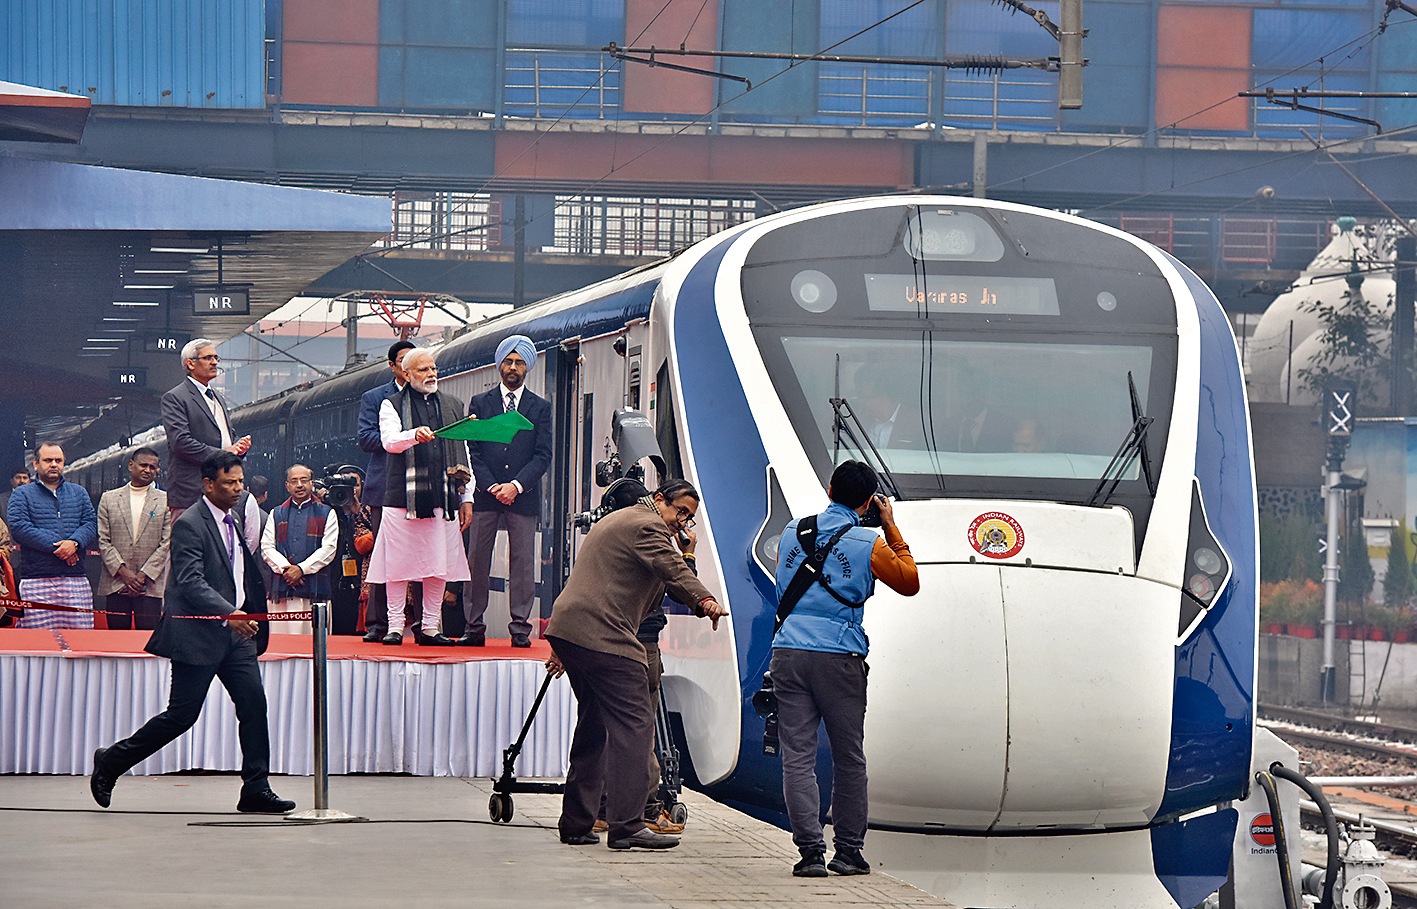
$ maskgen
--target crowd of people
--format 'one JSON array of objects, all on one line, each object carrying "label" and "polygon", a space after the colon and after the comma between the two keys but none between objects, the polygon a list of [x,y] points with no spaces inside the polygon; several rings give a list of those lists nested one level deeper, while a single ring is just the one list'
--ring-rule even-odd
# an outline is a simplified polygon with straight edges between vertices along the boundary
[{"label": "crowd of people", "polygon": [[[64,449],[47,441],[33,452],[34,478],[15,472],[0,521],[0,548],[13,538],[25,628],[93,627],[97,592],[109,627],[150,629],[147,651],[172,661],[169,706],[127,738],[95,751],[90,793],[106,809],[119,777],[195,725],[213,678],[221,681],[235,705],[243,764],[239,812],[284,813],[296,807],[270,790],[266,702],[256,661],[274,631],[309,630],[308,620],[285,625],[252,619],[308,612],[315,601],[332,602],[335,629],[356,633],[362,603],[366,642],[400,646],[407,630],[421,646],[485,646],[488,579],[497,532],[508,535],[512,647],[529,647],[539,486],[551,457],[550,405],[524,386],[538,356],[530,339],[516,334],[497,348],[498,386],[464,404],[439,388],[435,355],[402,340],[387,352],[392,379],[362,396],[357,441],[370,456],[367,469],[350,471],[348,496],[318,495],[311,466],[293,463],[285,471],[286,500],[266,509],[267,479],[243,474],[251,437],[234,438],[224,398],[209,386],[220,364],[212,341],[196,339],[181,352],[187,378],[161,400],[169,453],[165,490],[155,483],[163,464],[151,448],[137,448],[128,459],[129,484],[103,493],[96,509],[85,490],[64,480]],[[597,844],[605,831],[610,849],[672,849],[682,828],[661,811],[654,739],[665,596],[671,596],[717,628],[727,611],[697,577],[693,528],[701,497],[691,483],[671,478],[652,493],[604,517],[588,535],[545,629],[548,672],[567,675],[579,705],[558,831],[563,844]],[[787,526],[778,567],[779,610],[772,648],[785,803],[801,858],[794,876],[869,873],[862,851],[867,819],[864,731],[867,645],[860,614],[878,579],[907,596],[920,588],[914,563],[869,465],[848,460],[833,473],[827,511]],[[436,432],[466,416],[485,419],[515,410],[532,426],[505,443],[452,441]],[[835,857],[826,864],[816,766],[818,726],[824,722],[834,762]],[[462,584],[464,631],[457,639],[441,633],[448,584]],[[95,546],[103,559],[99,589],[90,587],[82,557]],[[875,502],[885,539],[859,525]],[[408,622],[410,603],[422,622]]]}]

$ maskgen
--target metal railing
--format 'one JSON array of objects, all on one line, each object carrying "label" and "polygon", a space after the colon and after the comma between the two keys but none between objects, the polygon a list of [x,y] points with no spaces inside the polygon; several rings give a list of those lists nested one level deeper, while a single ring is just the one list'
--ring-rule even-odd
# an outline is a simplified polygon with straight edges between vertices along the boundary
[{"label": "metal railing", "polygon": [[[757,216],[755,201],[742,199],[697,197],[580,196],[559,195],[555,197],[553,234],[551,244],[538,246],[532,251],[553,254],[575,255],[664,256]],[[395,193],[393,231],[380,245],[413,249],[476,252],[506,249],[511,233],[505,219],[503,199],[490,194],[403,192]]]},{"label": "metal railing", "polygon": [[503,111],[506,116],[542,118],[567,117],[597,119],[616,119],[620,114],[622,82],[620,68],[614,59],[596,50],[584,49],[553,49],[507,48],[506,53]]}]

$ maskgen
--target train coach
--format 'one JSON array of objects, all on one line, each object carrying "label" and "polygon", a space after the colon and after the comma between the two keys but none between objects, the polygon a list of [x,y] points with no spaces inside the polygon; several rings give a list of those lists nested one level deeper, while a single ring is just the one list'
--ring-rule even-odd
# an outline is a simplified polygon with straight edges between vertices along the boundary
[{"label": "train coach", "polygon": [[[464,399],[496,383],[494,348],[509,333],[530,335],[541,358],[527,385],[553,402],[554,460],[543,494],[539,598],[544,617],[573,561],[581,534],[568,518],[597,504],[596,465],[611,456],[614,412],[640,410],[653,424],[667,475],[688,477],[704,494],[699,517],[701,577],[729,608],[732,620],[716,634],[686,616],[672,616],[662,641],[665,692],[691,779],[721,800],[781,818],[780,767],[763,752],[763,723],[750,706],[770,656],[777,540],[791,517],[821,511],[832,466],[848,456],[877,467],[921,572],[921,593],[910,600],[881,589],[864,612],[872,672],[866,733],[872,826],[933,873],[930,886],[961,905],[1193,906],[1226,882],[1253,771],[1271,758],[1256,756],[1257,528],[1253,465],[1243,379],[1231,328],[1212,292],[1176,259],[1132,236],[1072,216],[989,200],[903,194],[813,205],[759,219],[718,234],[661,263],[473,325],[437,351],[443,388]],[[273,463],[364,463],[352,444],[359,395],[387,377],[380,362],[236,412],[235,423]]]}]

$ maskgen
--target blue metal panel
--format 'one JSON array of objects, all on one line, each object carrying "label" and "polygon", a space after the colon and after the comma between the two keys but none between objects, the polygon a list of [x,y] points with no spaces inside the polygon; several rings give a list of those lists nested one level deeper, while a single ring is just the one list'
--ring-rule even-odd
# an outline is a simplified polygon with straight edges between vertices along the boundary
[{"label": "blue metal panel", "polygon": [[[812,53],[818,50],[819,19],[816,5],[785,0],[721,0],[722,30],[721,47],[728,51],[793,52]],[[734,60],[725,70],[751,79],[756,89],[738,98],[742,86],[721,86],[724,96],[735,98],[726,104],[721,114],[724,119],[750,118],[775,120],[779,122],[798,122],[815,114],[817,107],[817,80],[820,63],[803,63],[770,82],[765,81],[785,68],[785,62],[772,60]]]},{"label": "blue metal panel", "polygon": [[[945,78],[944,122],[949,125],[992,128],[1053,130],[1057,128],[1056,75],[1030,70],[1007,70],[997,75],[950,70]],[[984,0],[966,0],[948,5],[945,24],[945,51],[950,54],[996,55],[1017,58],[1039,58],[1058,55],[1057,42],[1030,17],[1010,14]]]},{"label": "blue metal panel", "polygon": [[1306,82],[1316,76],[1320,69],[1367,70],[1369,42],[1358,42],[1344,47],[1344,42],[1361,37],[1370,27],[1370,12],[1365,9],[1357,10],[1273,9],[1259,8],[1254,11],[1252,38],[1252,65],[1258,68],[1276,68],[1286,70],[1302,67],[1292,78]]},{"label": "blue metal panel", "polygon": [[[1299,131],[1303,129],[1318,137],[1336,137],[1368,134],[1372,129],[1366,125],[1268,103],[1265,99],[1254,99],[1254,130],[1257,137],[1304,138]],[[1255,76],[1257,84],[1272,83],[1277,90],[1306,85],[1318,89],[1355,91],[1368,89],[1367,72],[1329,73],[1322,79],[1307,80],[1299,73],[1280,78],[1278,73],[1257,70]],[[1355,98],[1326,98],[1299,102],[1314,107],[1320,107],[1358,116],[1368,117],[1368,101]]]},{"label": "blue metal panel", "polygon": [[1149,100],[1152,92],[1155,40],[1155,20],[1151,5],[1130,0],[1089,0],[1084,7],[1084,26],[1088,31],[1083,53],[1090,61],[1083,71],[1083,109],[1059,113],[1064,129],[1142,132],[1150,125]]},{"label": "blue metal panel", "polygon": [[497,59],[495,50],[472,48],[446,48],[409,46],[406,50],[404,92],[404,104],[411,108],[452,108],[490,111],[494,103],[494,84],[497,77]]},{"label": "blue metal panel", "polygon": [[262,0],[212,0],[200,3],[178,0],[6,0],[0,79],[85,95],[97,104],[221,108],[257,108],[265,105],[264,66],[265,12]]},{"label": "blue metal panel", "polygon": [[611,42],[625,44],[625,0],[585,0],[572,4],[559,0],[507,0],[507,44],[512,47],[602,47]]}]

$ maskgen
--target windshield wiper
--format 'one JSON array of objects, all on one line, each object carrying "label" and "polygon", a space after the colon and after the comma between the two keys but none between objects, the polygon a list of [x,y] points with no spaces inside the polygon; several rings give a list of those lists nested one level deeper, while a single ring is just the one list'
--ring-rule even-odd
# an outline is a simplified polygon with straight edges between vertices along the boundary
[{"label": "windshield wiper", "polygon": [[[891,496],[897,500],[904,500],[898,486],[883,457],[872,441],[847,399],[840,395],[840,358],[838,355],[836,365],[836,396],[828,399],[833,411],[833,465],[838,464],[842,438],[845,434],[849,444],[864,455],[868,452],[873,456],[879,474],[888,486]],[[865,439],[865,445],[861,445],[861,439]],[[860,438],[856,435],[860,431]]]},{"label": "windshield wiper", "polygon": [[1131,464],[1139,458],[1143,475],[1149,495],[1154,499],[1156,495],[1156,484],[1149,449],[1145,444],[1147,433],[1154,420],[1145,415],[1140,404],[1132,373],[1128,371],[1128,382],[1133,423],[1119,448],[1107,465],[1093,493],[1086,503],[1088,507],[1106,505]]},{"label": "windshield wiper", "polygon": [[[882,456],[863,427],[847,399],[840,397],[833,397],[828,399],[834,413],[833,422],[834,446],[834,464],[838,458],[843,434],[847,439],[849,444],[864,455],[869,452],[876,463],[874,464],[893,498],[899,500],[903,498],[893,477]],[[865,446],[861,445],[860,439],[865,440]],[[856,432],[860,432],[859,440]]]}]

